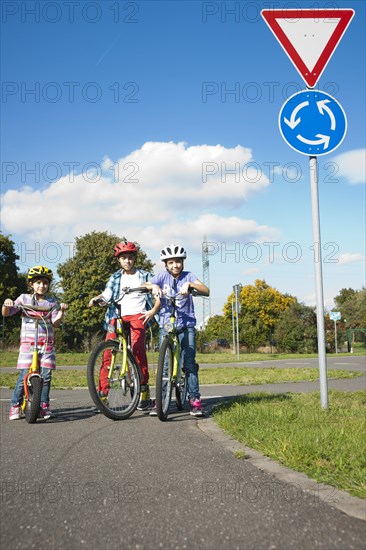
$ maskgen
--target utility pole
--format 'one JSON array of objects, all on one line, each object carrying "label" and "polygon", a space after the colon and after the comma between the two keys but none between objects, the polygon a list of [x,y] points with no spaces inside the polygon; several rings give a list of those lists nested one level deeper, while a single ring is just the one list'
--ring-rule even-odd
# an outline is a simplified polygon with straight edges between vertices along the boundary
[{"label": "utility pole", "polygon": [[[210,287],[209,266],[209,259],[207,239],[205,234],[204,239],[202,246],[202,260],[203,278],[203,282],[208,288]],[[206,321],[211,315],[211,305],[210,296],[202,298],[203,308],[203,317],[202,326],[204,329]]]}]

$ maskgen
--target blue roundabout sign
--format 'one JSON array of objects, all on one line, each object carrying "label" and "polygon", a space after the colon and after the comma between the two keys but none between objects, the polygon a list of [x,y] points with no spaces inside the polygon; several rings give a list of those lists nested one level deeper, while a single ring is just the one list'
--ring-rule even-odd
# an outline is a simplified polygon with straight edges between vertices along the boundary
[{"label": "blue roundabout sign", "polygon": [[333,151],[342,143],[347,131],[347,121],[345,113],[339,102],[327,93],[314,90],[304,90],[294,94],[283,104],[279,116],[279,126],[282,136],[289,146],[301,154],[312,156],[319,156],[327,154]]}]

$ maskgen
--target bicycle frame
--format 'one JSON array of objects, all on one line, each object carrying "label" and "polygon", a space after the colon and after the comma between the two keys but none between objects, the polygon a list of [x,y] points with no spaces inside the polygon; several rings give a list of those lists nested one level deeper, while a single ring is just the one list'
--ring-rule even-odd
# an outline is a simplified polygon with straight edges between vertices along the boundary
[{"label": "bicycle frame", "polygon": [[[122,376],[126,375],[128,369],[127,356],[128,349],[130,349],[130,346],[125,335],[123,328],[123,319],[119,316],[116,321],[116,340],[118,340],[120,345],[120,350],[122,353],[122,365],[121,374]],[[109,368],[108,379],[111,381],[115,366],[115,361],[116,357],[112,353],[111,362]]]},{"label": "bicycle frame", "polygon": [[174,359],[173,363],[172,380],[175,384],[178,379],[179,379],[180,375],[180,344],[178,336],[176,330],[176,299],[175,297],[171,299],[172,303],[172,313],[170,319],[171,329],[167,331],[167,336],[171,339],[174,349],[174,353],[173,357]]}]

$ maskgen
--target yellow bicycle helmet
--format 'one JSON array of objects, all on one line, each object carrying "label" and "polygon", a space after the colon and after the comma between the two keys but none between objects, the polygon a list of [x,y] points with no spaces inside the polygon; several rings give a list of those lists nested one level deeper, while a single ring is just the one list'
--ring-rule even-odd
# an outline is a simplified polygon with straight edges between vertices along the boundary
[{"label": "yellow bicycle helmet", "polygon": [[29,269],[27,277],[29,281],[35,278],[42,277],[47,278],[51,282],[53,278],[53,274],[51,270],[48,268],[44,266],[36,266]]}]

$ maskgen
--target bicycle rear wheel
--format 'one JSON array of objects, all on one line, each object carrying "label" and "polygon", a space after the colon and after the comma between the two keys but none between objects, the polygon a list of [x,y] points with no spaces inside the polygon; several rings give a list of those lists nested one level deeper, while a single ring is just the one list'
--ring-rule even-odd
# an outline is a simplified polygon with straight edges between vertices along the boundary
[{"label": "bicycle rear wheel", "polygon": [[183,410],[187,397],[188,385],[188,381],[186,375],[184,371],[183,372],[182,370],[180,379],[175,389],[176,401],[176,403],[178,410]]},{"label": "bicycle rear wheel", "polygon": [[28,423],[36,423],[39,413],[41,401],[41,395],[42,391],[43,381],[41,377],[37,375],[38,376],[32,376],[29,378],[29,382],[27,382],[28,398],[26,399],[25,414],[25,418]]},{"label": "bicycle rear wheel", "polygon": [[158,362],[156,381],[156,403],[157,415],[161,421],[165,421],[168,416],[171,399],[173,383],[172,379],[174,355],[173,346],[169,337],[165,337],[160,348]]},{"label": "bicycle rear wheel", "polygon": [[[87,367],[87,379],[89,391],[94,403],[101,413],[107,417],[114,420],[122,420],[126,419],[134,413],[137,407],[139,400],[141,391],[140,380],[140,369],[129,349],[127,353],[127,372],[122,376],[123,360],[123,356],[119,342],[112,340],[108,340],[98,345],[93,351],[90,356]],[[101,396],[99,390],[100,375],[102,364],[105,370],[106,359],[111,367],[107,369],[108,374],[112,367],[112,374],[108,379],[108,389],[105,396]]]}]

